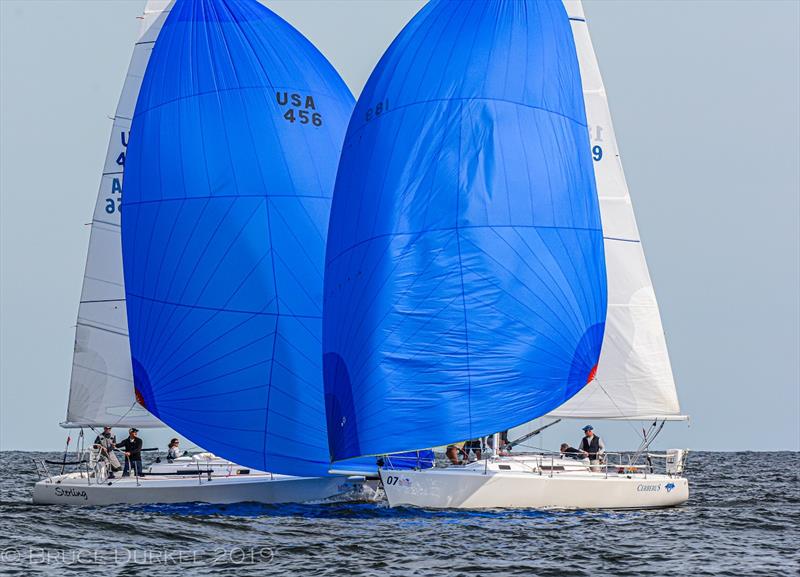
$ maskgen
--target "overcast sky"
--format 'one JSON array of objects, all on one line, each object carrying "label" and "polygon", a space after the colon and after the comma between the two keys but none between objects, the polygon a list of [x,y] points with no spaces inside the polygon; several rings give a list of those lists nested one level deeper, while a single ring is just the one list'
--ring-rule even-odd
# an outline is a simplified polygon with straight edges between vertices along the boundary
[{"label": "overcast sky", "polygon": [[[585,10],[608,93],[622,157],[663,318],[683,412],[692,415],[691,424],[669,423],[659,445],[714,450],[800,450],[800,119],[800,1],[728,0],[587,0]],[[0,283],[0,449],[56,449],[67,435],[57,425],[65,416],[75,323],[91,217],[113,115],[137,32],[144,0],[0,0]],[[423,3],[412,0],[280,0],[265,2],[310,38],[337,68],[357,96],[384,49]],[[637,446],[627,423],[592,423],[614,449]],[[549,449],[563,440],[578,442],[578,422],[560,424],[543,438]],[[169,433],[148,432],[147,444],[162,444]]]}]

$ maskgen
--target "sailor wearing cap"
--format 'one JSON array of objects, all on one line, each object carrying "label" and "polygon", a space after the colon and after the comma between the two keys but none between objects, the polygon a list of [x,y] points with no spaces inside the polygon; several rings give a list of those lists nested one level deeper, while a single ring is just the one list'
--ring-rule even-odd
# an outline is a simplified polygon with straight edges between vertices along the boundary
[{"label": "sailor wearing cap", "polygon": [[598,466],[605,450],[604,444],[601,438],[594,434],[592,425],[588,425],[583,428],[584,436],[581,440],[580,447],[579,446],[581,452],[590,459],[591,471],[599,471]]},{"label": "sailor wearing cap", "polygon": [[129,476],[132,467],[135,475],[140,477],[143,476],[142,467],[142,460],[141,453],[143,442],[138,436],[138,429],[134,428],[129,428],[129,437],[116,445],[120,449],[124,452],[125,460],[122,477]]}]

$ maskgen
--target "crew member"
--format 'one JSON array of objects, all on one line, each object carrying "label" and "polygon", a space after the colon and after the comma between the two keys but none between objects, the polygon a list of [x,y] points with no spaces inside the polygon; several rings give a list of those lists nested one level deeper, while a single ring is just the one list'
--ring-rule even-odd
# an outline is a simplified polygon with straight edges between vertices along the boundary
[{"label": "crew member", "polygon": [[605,451],[605,447],[601,438],[594,434],[592,425],[583,426],[584,437],[581,439],[580,450],[583,455],[589,458],[592,471],[598,471],[600,462]]},{"label": "crew member", "polygon": [[577,459],[581,457],[582,453],[581,451],[571,446],[567,443],[562,443],[560,447],[560,452],[562,457]]},{"label": "crew member", "polygon": [[168,446],[167,453],[167,461],[171,462],[179,457],[179,438],[172,438]]},{"label": "crew member", "polygon": [[478,438],[467,441],[464,445],[464,452],[467,460],[470,461],[470,450],[474,454],[475,460],[480,460],[482,455],[482,451],[483,439]]},{"label": "crew member", "polygon": [[496,455],[503,455],[512,450],[511,444],[508,438],[508,430],[498,432],[499,446],[499,451],[494,446],[494,435],[489,436],[486,443],[488,447],[492,449]]},{"label": "crew member", "polygon": [[109,473],[107,478],[115,478],[114,473],[122,468],[114,452],[114,448],[116,443],[116,439],[112,432],[112,428],[104,425],[103,432],[98,435],[94,442],[94,448],[99,451],[99,459],[108,463]]},{"label": "crew member", "polygon": [[461,455],[465,455],[463,448],[465,442],[450,444],[446,448],[446,455],[451,464],[455,465],[459,465],[463,464],[461,457]]},{"label": "crew member", "polygon": [[124,451],[125,461],[122,477],[126,477],[130,475],[130,468],[133,468],[135,475],[139,477],[143,477],[141,452],[143,444],[142,440],[138,436],[138,429],[132,427],[129,431],[129,437],[116,446]]}]

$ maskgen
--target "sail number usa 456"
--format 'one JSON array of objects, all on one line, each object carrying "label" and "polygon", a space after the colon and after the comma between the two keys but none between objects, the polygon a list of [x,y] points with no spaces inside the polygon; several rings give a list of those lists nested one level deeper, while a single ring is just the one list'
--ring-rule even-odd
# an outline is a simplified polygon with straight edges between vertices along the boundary
[{"label": "sail number usa 456", "polygon": [[276,100],[279,106],[286,109],[283,112],[283,118],[287,121],[294,124],[296,122],[302,125],[311,125],[315,127],[320,127],[323,123],[323,118],[321,114],[316,111],[316,105],[312,96],[298,93],[291,93],[285,91],[281,92],[276,92]]}]

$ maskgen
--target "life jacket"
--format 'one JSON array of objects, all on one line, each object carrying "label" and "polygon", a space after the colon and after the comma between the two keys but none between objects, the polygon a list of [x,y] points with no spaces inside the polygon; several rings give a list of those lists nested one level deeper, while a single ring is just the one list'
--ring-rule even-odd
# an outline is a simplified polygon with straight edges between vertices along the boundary
[{"label": "life jacket", "polygon": [[599,449],[600,439],[597,435],[593,435],[590,441],[586,436],[582,438],[580,447],[582,451],[589,453],[590,459],[596,459]]},{"label": "life jacket", "polygon": [[112,446],[116,443],[116,439],[114,435],[110,435],[107,437],[101,433],[96,440],[95,444],[99,445],[107,450],[111,450]]}]

